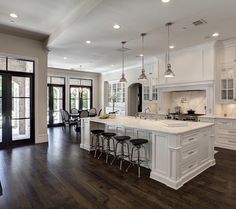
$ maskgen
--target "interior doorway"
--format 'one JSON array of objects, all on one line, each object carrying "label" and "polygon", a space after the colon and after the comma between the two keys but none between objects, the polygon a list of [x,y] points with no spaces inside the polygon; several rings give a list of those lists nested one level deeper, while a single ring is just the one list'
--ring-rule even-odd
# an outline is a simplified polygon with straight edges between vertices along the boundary
[{"label": "interior doorway", "polygon": [[128,115],[131,116],[135,116],[138,112],[142,112],[142,84],[138,83],[132,83],[128,88]]}]

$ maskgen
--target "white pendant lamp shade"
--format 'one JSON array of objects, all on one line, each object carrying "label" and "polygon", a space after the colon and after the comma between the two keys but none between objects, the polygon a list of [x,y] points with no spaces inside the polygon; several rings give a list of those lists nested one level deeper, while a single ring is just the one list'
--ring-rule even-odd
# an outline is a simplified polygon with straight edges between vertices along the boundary
[{"label": "white pendant lamp shade", "polygon": [[126,83],[127,81],[126,77],[125,79],[124,68],[124,54],[125,50],[124,45],[127,43],[124,41],[121,42],[122,46],[122,75],[120,79],[120,83]]},{"label": "white pendant lamp shade", "polygon": [[169,27],[174,23],[168,22],[170,23],[166,23],[166,27],[168,28],[168,38],[167,53],[167,61],[166,70],[164,74],[164,77],[169,78],[171,78],[175,76],[175,75],[171,68],[170,59],[170,53],[169,51],[170,47],[169,49],[170,43],[170,32]]},{"label": "white pendant lamp shade", "polygon": [[147,79],[147,77],[145,73],[144,62],[144,36],[146,36],[146,33],[142,33],[141,35],[142,39],[142,57],[141,55],[142,63],[142,70],[140,75],[138,79],[141,81],[146,81]]}]

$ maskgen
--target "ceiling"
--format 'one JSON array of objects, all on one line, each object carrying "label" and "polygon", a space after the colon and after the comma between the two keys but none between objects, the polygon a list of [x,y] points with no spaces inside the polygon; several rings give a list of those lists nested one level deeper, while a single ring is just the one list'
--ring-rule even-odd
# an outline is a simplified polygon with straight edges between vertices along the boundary
[{"label": "ceiling", "polygon": [[[146,60],[152,59],[158,54],[166,51],[167,39],[167,34],[165,23],[170,21],[175,23],[171,28],[171,43],[176,46],[174,50],[176,50],[216,39],[208,36],[217,31],[220,35],[217,39],[227,39],[236,36],[236,27],[234,27],[236,16],[236,0],[172,0],[166,4],[162,3],[161,0],[70,0],[1,0],[0,5],[0,32],[8,27],[8,32],[20,30],[36,39],[44,39],[48,36],[47,47],[50,49],[48,61],[49,67],[72,69],[94,72],[104,72],[119,69],[121,65],[121,54],[117,49],[121,48],[121,41],[126,40],[127,42],[126,47],[130,49],[126,54],[126,59],[125,63],[126,67],[136,66],[141,64],[140,57],[136,57],[141,53],[141,44],[140,33],[147,32],[148,34],[145,38],[145,56]],[[192,22],[203,18],[208,23],[198,26],[192,25]],[[9,14],[14,11],[19,17],[12,22]],[[122,27],[118,30],[113,29],[113,24],[118,24]],[[85,44],[86,40],[90,40],[92,44]]]}]

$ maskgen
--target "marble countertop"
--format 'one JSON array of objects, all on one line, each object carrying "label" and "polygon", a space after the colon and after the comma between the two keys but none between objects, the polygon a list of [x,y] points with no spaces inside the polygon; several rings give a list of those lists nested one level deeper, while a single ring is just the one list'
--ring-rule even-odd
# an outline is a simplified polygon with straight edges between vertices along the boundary
[{"label": "marble countertop", "polygon": [[[97,117],[91,118],[86,118],[93,122],[101,123],[109,125],[118,125],[127,127],[140,129],[154,131],[163,133],[174,134],[180,134],[188,132],[193,130],[197,130],[202,128],[209,127],[214,125],[213,123],[193,122],[185,122],[185,125],[182,127],[180,123],[183,123],[183,121],[163,120],[148,120],[127,116],[118,116],[114,119],[101,119]],[[170,123],[174,126],[178,126],[176,127],[169,127],[165,124],[167,124]]]},{"label": "marble countertop", "polygon": [[225,116],[227,117],[220,115],[202,115],[204,116],[199,116],[199,118],[209,118],[216,119],[214,118],[223,119],[236,119],[236,116]]}]

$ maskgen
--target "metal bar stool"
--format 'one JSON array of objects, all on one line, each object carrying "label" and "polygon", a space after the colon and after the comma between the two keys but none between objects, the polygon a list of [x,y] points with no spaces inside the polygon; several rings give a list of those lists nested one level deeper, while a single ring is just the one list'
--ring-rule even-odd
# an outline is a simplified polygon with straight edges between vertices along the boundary
[{"label": "metal bar stool", "polygon": [[[103,132],[105,133],[101,133],[102,137],[103,140],[106,141],[106,147],[105,151],[106,157],[106,163],[108,163],[108,159],[110,154],[113,153],[115,154],[115,142],[113,137],[116,136],[116,133],[110,132]],[[113,149],[111,149],[110,144],[110,140],[114,141],[113,142]],[[98,158],[98,160],[101,156],[103,152],[101,152]]]},{"label": "metal bar stool", "polygon": [[[95,152],[94,153],[94,158],[96,157],[97,153],[97,152],[99,149],[102,153],[103,149],[103,141],[101,146],[100,141],[100,137],[103,132],[104,134],[104,130],[98,129],[96,129],[94,130],[89,131],[91,132],[91,134],[90,149],[88,155],[93,148],[94,148]],[[95,144],[94,141],[94,137],[95,139]]]},{"label": "metal bar stool", "polygon": [[[121,160],[120,161],[120,170],[122,170],[123,161],[124,161],[126,157],[128,157],[130,161],[129,145],[127,142],[132,137],[126,136],[116,136],[114,137],[117,142],[116,143],[115,152],[115,156],[111,163],[111,166],[115,161],[117,159]],[[117,154],[118,152],[118,146],[119,144],[121,149],[119,154]],[[124,148],[125,148],[125,144],[127,148],[127,153],[126,155]]]},{"label": "metal bar stool", "polygon": [[[147,159],[143,160],[141,160],[140,153],[141,148],[143,148],[145,152],[145,157],[146,155],[146,150],[144,146],[144,144],[148,143],[148,140],[144,139],[133,139],[129,141],[131,142],[133,146],[131,152],[131,158],[130,163],[126,170],[126,172],[128,172],[128,168],[129,169],[131,165],[137,165],[138,167],[138,177],[140,178],[141,174],[140,176],[140,167],[141,163],[149,161]],[[137,151],[138,156],[136,160],[133,160],[133,155],[134,151]]]}]

